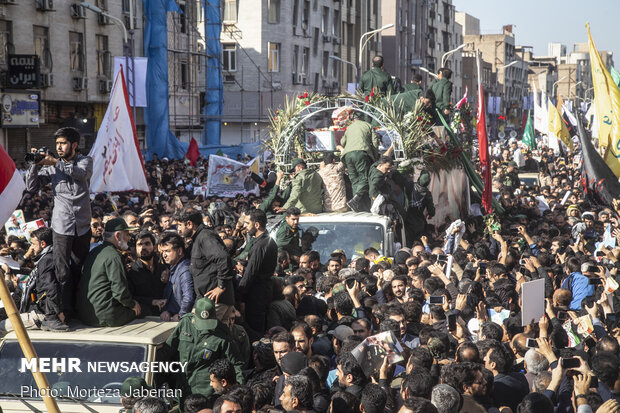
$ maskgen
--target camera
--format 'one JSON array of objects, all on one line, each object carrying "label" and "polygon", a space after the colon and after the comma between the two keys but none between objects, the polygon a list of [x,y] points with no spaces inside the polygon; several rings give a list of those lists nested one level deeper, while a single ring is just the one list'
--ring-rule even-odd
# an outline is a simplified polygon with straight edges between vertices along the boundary
[{"label": "camera", "polygon": [[46,147],[40,147],[36,152],[32,153],[27,153],[24,157],[24,161],[29,164],[36,164],[43,160],[48,154],[52,156],[54,156],[53,152],[48,148]]}]

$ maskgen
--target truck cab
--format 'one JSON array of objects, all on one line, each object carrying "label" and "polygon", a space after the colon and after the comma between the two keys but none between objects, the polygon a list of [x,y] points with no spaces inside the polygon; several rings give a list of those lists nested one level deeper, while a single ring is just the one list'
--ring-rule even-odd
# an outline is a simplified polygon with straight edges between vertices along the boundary
[{"label": "truck cab", "polygon": [[[122,406],[120,400],[121,385],[127,377],[140,376],[151,386],[156,389],[163,385],[158,374],[145,364],[161,360],[161,348],[176,326],[177,322],[161,322],[158,318],[148,317],[120,327],[104,327],[100,328],[77,325],[72,331],[63,333],[28,330],[29,335],[39,359],[39,366],[46,375],[50,386],[50,394],[55,397],[60,410],[64,413],[92,412],[107,413],[118,413]],[[1,340],[0,347],[0,403],[4,412],[41,412],[46,410],[31,371],[23,366],[25,359],[14,332],[10,332]],[[46,373],[40,360],[55,360]],[[142,366],[144,371],[132,370],[136,366]],[[161,391],[160,395],[165,396],[166,391]],[[175,391],[168,388],[170,395]]]},{"label": "truck cab", "polygon": [[[302,235],[307,232],[318,234],[312,243],[310,249],[318,252],[321,257],[321,262],[326,262],[334,250],[342,249],[349,260],[355,255],[362,258],[364,249],[371,247],[376,248],[380,254],[389,257],[393,257],[395,252],[395,231],[393,223],[387,216],[365,213],[346,212],[344,213],[325,213],[314,215],[305,215],[300,217],[299,224]],[[284,218],[269,228],[270,235],[274,238],[278,227]]]}]

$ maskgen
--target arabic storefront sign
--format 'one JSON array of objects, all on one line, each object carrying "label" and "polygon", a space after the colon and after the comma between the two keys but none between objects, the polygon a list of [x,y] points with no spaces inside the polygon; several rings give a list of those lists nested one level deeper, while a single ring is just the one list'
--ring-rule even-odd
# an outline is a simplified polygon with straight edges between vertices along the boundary
[{"label": "arabic storefront sign", "polygon": [[40,101],[40,97],[38,93],[32,92],[4,92],[0,94],[1,98],[1,112],[2,116],[1,121],[2,127],[39,127]]},{"label": "arabic storefront sign", "polygon": [[10,54],[8,60],[9,61],[8,68],[8,88],[35,88],[39,87],[39,76],[40,70],[39,59],[37,55],[22,55]]}]

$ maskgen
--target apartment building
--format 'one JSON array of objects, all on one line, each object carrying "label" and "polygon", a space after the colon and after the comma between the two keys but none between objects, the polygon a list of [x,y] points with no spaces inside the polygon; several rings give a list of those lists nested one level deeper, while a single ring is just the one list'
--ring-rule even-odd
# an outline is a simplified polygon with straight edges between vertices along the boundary
[{"label": "apartment building", "polygon": [[[112,83],[114,56],[123,56],[123,33],[106,15],[95,13],[80,6],[78,1],[48,0],[0,0],[0,84],[4,101],[12,101],[13,109],[2,113],[2,144],[11,156],[19,162],[30,147],[53,146],[52,133],[61,126],[73,126],[80,130],[84,139],[80,146],[88,148],[94,140],[97,124],[103,119]],[[92,0],[93,5],[118,18],[129,27],[130,0]],[[137,55],[143,55],[141,30],[136,30],[135,42]],[[141,2],[134,1],[135,13],[141,12]],[[14,110],[19,107],[28,108],[24,111]]]}]

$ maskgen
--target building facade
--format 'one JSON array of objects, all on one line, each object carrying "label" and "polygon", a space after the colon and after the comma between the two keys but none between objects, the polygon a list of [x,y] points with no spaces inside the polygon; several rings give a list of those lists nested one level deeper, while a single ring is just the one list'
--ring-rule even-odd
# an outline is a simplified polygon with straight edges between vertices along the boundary
[{"label": "building facade", "polygon": [[501,34],[470,34],[464,35],[464,43],[469,44],[464,48],[468,52],[480,51],[482,60],[491,64],[492,70],[495,74],[495,84],[490,90],[493,96],[500,96],[500,115],[508,117],[508,127],[520,128],[523,103],[523,96],[528,95],[528,64],[524,57],[525,49],[520,49],[518,54],[515,44],[515,37],[511,26],[504,26]]},{"label": "building facade", "polygon": [[[426,40],[425,54],[423,66],[432,73],[437,73],[442,65],[453,70],[452,80],[453,84],[452,102],[457,102],[463,96],[464,90],[462,86],[462,62],[461,53],[463,49],[455,50],[465,42],[462,33],[462,26],[456,22],[456,12],[451,0],[429,0],[424,2],[422,8],[425,18],[424,36]],[[426,73],[419,73],[425,76],[425,85],[429,85],[433,78]]]},{"label": "building facade", "polygon": [[394,26],[382,32],[382,46],[385,65],[385,69],[393,76],[398,78],[402,85],[410,83],[422,64],[426,51],[426,42],[424,36],[423,14],[422,1],[416,0],[381,0],[381,15],[383,24],[394,24]]},{"label": "building facade", "polygon": [[[359,49],[359,37],[365,32],[380,27],[379,0],[349,0],[336,2],[327,0],[260,0],[260,7],[249,7],[259,3],[254,0],[224,0],[223,5],[223,29],[221,34],[222,54],[222,69],[224,84],[224,104],[221,142],[225,145],[256,142],[266,136],[270,110],[284,104],[285,96],[294,97],[306,91],[328,95],[337,95],[346,90],[349,83],[355,83]],[[362,67],[366,68],[380,45],[380,37],[375,37],[365,46]]]},{"label": "building facade", "polygon": [[[106,110],[113,79],[113,56],[123,56],[123,33],[108,17],[80,7],[79,2],[43,0],[29,1],[0,1],[0,85],[4,96],[17,89],[11,78],[27,68],[13,65],[20,59],[10,59],[10,55],[35,56],[38,63],[37,78],[33,86],[19,91],[40,95],[40,107],[37,124],[26,127],[10,125],[8,113],[3,114],[2,135],[0,141],[11,156],[20,163],[26,151],[33,147],[54,147],[53,132],[61,126],[73,126],[80,130],[84,139],[80,146],[87,150],[94,141],[96,130]],[[92,4],[102,9],[108,14],[120,18],[128,27],[130,2],[126,0],[93,0]],[[143,55],[141,21],[135,19],[137,27],[135,39],[136,55]],[[134,1],[135,15],[141,14],[141,2]]]}]

